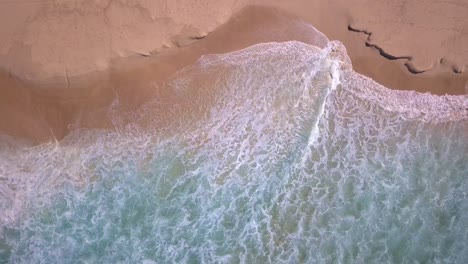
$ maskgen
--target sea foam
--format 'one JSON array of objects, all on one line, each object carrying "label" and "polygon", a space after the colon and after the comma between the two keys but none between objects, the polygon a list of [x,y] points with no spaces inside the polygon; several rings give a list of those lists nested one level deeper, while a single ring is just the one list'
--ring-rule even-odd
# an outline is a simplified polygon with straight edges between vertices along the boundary
[{"label": "sea foam", "polygon": [[343,45],[332,41],[323,49],[297,42],[259,44],[233,53],[202,56],[197,63],[176,73],[169,83],[172,104],[157,97],[137,111],[124,116],[108,111],[117,125],[124,119],[134,120],[129,124],[118,126],[116,130],[76,130],[64,140],[31,148],[4,142],[0,151],[0,261],[51,263],[59,262],[228,263],[393,263],[436,262],[464,263],[468,258],[468,233],[466,227],[468,220],[468,117],[466,96],[442,96],[390,90],[353,71]]}]

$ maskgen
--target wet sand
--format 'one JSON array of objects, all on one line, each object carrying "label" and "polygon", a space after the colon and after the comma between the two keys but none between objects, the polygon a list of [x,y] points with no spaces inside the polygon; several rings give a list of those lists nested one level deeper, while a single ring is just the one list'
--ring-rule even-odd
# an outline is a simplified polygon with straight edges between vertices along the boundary
[{"label": "wet sand", "polygon": [[[376,14],[380,14],[379,4],[366,5],[366,0],[352,6],[345,1],[294,1],[287,4],[280,1],[233,1],[221,6],[214,2],[187,3],[182,11],[166,2],[160,11],[156,3],[124,4],[120,1],[73,1],[67,4],[57,4],[53,2],[13,2],[2,0],[2,17],[12,28],[3,27],[0,35],[7,36],[0,46],[0,114],[0,131],[9,135],[30,140],[35,143],[62,138],[75,128],[112,128],[113,124],[107,117],[108,106],[118,97],[119,111],[127,111],[137,108],[154,96],[163,96],[165,82],[174,72],[193,63],[204,54],[229,52],[262,42],[297,40],[319,46],[324,44],[325,38],[316,38],[308,24],[312,24],[330,39],[338,39],[345,44],[355,70],[390,88],[442,94],[466,94],[465,84],[468,80],[468,73],[465,69],[468,53],[459,43],[466,43],[467,34],[462,27],[468,20],[460,20],[463,16],[449,8],[442,15],[453,15],[439,23],[443,27],[451,27],[451,34],[437,35],[439,28],[433,26],[432,39],[451,45],[425,45],[415,38],[413,42],[402,45],[393,41],[387,42],[388,36],[399,36],[398,32],[387,29],[392,18],[396,21],[399,11],[406,10],[400,19],[401,24],[394,23],[393,28],[407,28],[414,34],[423,27],[426,41],[432,30],[426,25],[418,25],[420,16],[411,21],[411,5],[392,8],[384,23],[376,23]],[[251,3],[275,6],[276,8],[261,6],[243,8]],[[426,3],[426,13],[431,13],[430,3]],[[383,31],[384,35],[373,33]],[[382,3],[380,8],[387,7]]]},{"label": "wet sand", "polygon": [[[113,128],[112,120],[108,119],[108,110],[111,103],[118,99],[118,111],[124,112],[134,110],[155,96],[171,98],[164,87],[166,82],[172,74],[186,66],[193,64],[204,54],[215,53],[224,53],[241,49],[262,42],[297,40],[317,46],[324,47],[328,40],[325,36],[306,24],[298,18],[274,8],[256,7],[250,7],[241,11],[237,16],[208,36],[188,46],[170,50],[153,56],[145,56],[137,55],[125,58],[113,60],[112,65],[108,70],[82,76],[68,77],[66,89],[57,81],[52,79],[42,83],[21,80],[4,72],[0,77],[1,85],[4,89],[5,96],[0,97],[0,119],[7,121],[0,123],[0,130],[16,137],[30,139],[34,143],[50,140],[60,140],[74,128]],[[236,39],[232,36],[231,32],[236,32]],[[257,33],[261,28],[262,34]]]}]

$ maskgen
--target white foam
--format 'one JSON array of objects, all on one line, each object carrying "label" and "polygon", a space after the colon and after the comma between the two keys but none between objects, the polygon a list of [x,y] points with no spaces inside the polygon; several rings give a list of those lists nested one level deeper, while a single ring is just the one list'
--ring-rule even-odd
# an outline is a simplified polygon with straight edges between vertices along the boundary
[{"label": "white foam", "polygon": [[[466,105],[466,97],[444,97],[388,90],[353,72],[343,46],[332,41],[324,50],[297,42],[260,44],[234,53],[205,56],[195,65],[177,73],[168,87],[180,104],[169,105],[157,98],[128,117],[110,110],[118,127],[115,131],[89,130],[75,131],[59,144],[46,144],[32,148],[7,144],[0,151],[0,191],[2,215],[1,224],[7,232],[4,236],[11,250],[13,262],[51,262],[79,260],[85,262],[182,262],[191,260],[202,262],[356,262],[392,262],[430,261],[418,252],[424,248],[437,261],[457,261],[468,255],[462,248],[468,241],[463,232],[467,218],[466,190],[468,182],[462,174],[466,169],[466,112],[461,111]],[[172,121],[166,124],[154,113],[169,116]],[[134,120],[130,125],[123,125],[126,118]],[[19,232],[18,236],[11,235],[12,230]]]}]

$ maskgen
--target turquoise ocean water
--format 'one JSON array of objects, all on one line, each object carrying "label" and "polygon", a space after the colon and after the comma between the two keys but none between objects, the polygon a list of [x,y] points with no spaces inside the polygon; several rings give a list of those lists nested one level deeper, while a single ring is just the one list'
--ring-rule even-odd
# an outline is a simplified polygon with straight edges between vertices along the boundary
[{"label": "turquoise ocean water", "polygon": [[[468,263],[468,99],[463,96],[441,96],[389,90],[354,72],[340,44],[333,42],[323,49],[296,42],[261,44],[229,54],[204,56],[196,64],[177,73],[167,87],[178,104],[169,104],[162,98],[155,99],[137,111],[126,116],[118,115],[109,110],[119,128],[115,131],[77,130],[61,142],[41,145],[33,148],[17,146],[5,139],[0,144],[0,263]],[[157,113],[164,112],[164,121]],[[123,119],[135,120],[128,124]]]}]

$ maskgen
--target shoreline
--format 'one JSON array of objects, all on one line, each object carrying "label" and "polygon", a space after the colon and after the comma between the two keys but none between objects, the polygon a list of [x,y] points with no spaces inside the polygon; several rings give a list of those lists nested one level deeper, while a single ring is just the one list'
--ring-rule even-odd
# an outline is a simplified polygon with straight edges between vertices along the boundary
[{"label": "shoreline", "polygon": [[[70,126],[82,128],[113,128],[112,122],[108,119],[107,111],[112,102],[118,98],[119,102],[119,111],[125,112],[136,109],[149,100],[156,94],[165,93],[164,88],[165,82],[177,71],[196,62],[203,54],[224,53],[245,48],[252,45],[263,42],[279,42],[295,40],[315,45],[326,45],[327,38],[321,33],[322,39],[316,41],[313,34],[304,34],[304,30],[308,30],[313,33],[319,32],[312,27],[304,26],[303,22],[298,18],[274,8],[262,7],[249,7],[227,23],[208,36],[188,46],[175,49],[169,49],[165,52],[152,56],[142,56],[138,55],[114,60],[108,70],[82,76],[71,76],[67,78],[67,88],[63,89],[64,85],[60,78],[52,79],[40,83],[21,80],[8,73],[0,73],[0,86],[4,88],[0,97],[0,120],[7,120],[0,124],[0,131],[14,137],[29,139],[35,144],[52,140],[60,140],[70,132]],[[255,30],[262,26],[267,34],[257,35]],[[231,31],[238,31],[236,38],[232,38]],[[253,23],[257,28],[249,28]]]},{"label": "shoreline", "polygon": [[[156,94],[164,92],[164,82],[176,71],[194,63],[201,55],[213,53],[224,53],[244,48],[262,42],[278,42],[295,40],[318,46],[323,44],[324,39],[314,39],[313,34],[303,34],[309,30],[316,32],[314,28],[308,25],[311,21],[277,8],[261,6],[250,6],[241,10],[226,23],[207,35],[196,40],[189,45],[169,48],[157,54],[135,54],[127,57],[113,59],[106,70],[80,75],[66,74],[65,78],[58,76],[44,81],[27,81],[9,71],[0,73],[0,87],[2,87],[0,98],[0,132],[18,138],[29,139],[34,144],[63,138],[74,128],[112,128],[113,124],[107,115],[108,108],[115,99],[119,98],[119,111],[129,111],[137,108]],[[362,35],[328,23],[325,19],[317,29],[327,35],[329,39],[335,39],[339,37],[346,47],[353,63],[353,70],[368,77],[389,88],[394,88],[390,83],[399,83],[399,90],[414,90],[425,93],[429,89],[436,94],[443,94],[447,84],[461,85],[468,77],[468,71],[459,74],[449,73],[435,73],[427,72],[415,75],[404,71],[404,65],[396,61],[389,60],[379,55],[377,50],[361,45]],[[342,24],[347,19],[344,15],[340,17]],[[454,94],[464,94],[460,89]]]},{"label": "shoreline", "polygon": [[[237,16],[242,9],[251,5],[276,8],[299,18],[312,25],[332,40],[338,40],[345,44],[356,71],[367,76],[392,89],[412,90],[437,94],[467,94],[468,74],[468,35],[465,31],[468,26],[468,20],[464,12],[468,5],[461,0],[430,4],[416,0],[377,3],[367,0],[356,0],[351,3],[345,0],[293,0],[286,2],[279,0],[224,0],[220,2],[182,0],[176,3],[119,0],[76,0],[60,3],[40,0],[33,2],[0,1],[0,16],[4,26],[0,26],[0,37],[5,40],[0,45],[0,68],[17,78],[39,84],[68,86],[69,78],[111,70],[115,61],[124,61],[131,57],[157,57],[162,54],[168,54],[200,41]],[[240,41],[233,30],[232,41]],[[257,25],[257,34],[263,33]]]}]

